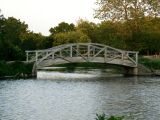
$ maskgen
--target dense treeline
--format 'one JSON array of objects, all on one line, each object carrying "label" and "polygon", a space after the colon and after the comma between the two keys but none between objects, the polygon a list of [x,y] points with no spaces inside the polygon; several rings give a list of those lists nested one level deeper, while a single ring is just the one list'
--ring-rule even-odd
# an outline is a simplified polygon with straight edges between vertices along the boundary
[{"label": "dense treeline", "polygon": [[13,17],[4,18],[2,14],[0,17],[0,60],[10,61],[13,60],[25,60],[25,50],[43,49],[62,44],[66,43],[85,42],[89,42],[100,43],[104,44],[118,48],[129,50],[133,50],[140,51],[140,54],[159,54],[160,48],[160,17],[145,16],[140,18],[136,20],[136,25],[135,23],[135,19],[131,19],[126,21],[121,21],[105,20],[100,23],[96,24],[85,20],[79,20],[75,26],[72,22],[71,24],[64,22],[59,23],[56,27],[50,29],[50,36],[45,36],[40,33],[35,33],[29,30],[27,24]]},{"label": "dense treeline", "polygon": [[[96,0],[97,9],[95,11],[95,17],[104,20],[112,21],[112,22],[114,26],[117,24],[118,28],[114,27],[115,31],[119,31],[115,33],[119,33],[120,31],[120,35],[115,35],[124,41],[126,46],[125,48],[133,50],[138,50],[142,54],[158,54],[159,52],[160,44],[159,46],[160,32],[160,1],[158,0]],[[121,30],[118,29],[120,28]]]}]

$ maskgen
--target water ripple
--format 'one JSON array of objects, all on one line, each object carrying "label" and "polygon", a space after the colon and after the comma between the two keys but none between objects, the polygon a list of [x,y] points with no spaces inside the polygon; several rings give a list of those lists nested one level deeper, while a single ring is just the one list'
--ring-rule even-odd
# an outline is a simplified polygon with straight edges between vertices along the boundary
[{"label": "water ripple", "polygon": [[94,120],[96,113],[102,113],[104,112],[108,115],[124,115],[127,120],[158,120],[160,117],[160,78],[156,77],[155,78],[137,77],[107,77],[100,78],[88,78],[69,80],[62,80],[57,79],[53,80],[6,80],[0,81],[0,119],[3,120]]}]

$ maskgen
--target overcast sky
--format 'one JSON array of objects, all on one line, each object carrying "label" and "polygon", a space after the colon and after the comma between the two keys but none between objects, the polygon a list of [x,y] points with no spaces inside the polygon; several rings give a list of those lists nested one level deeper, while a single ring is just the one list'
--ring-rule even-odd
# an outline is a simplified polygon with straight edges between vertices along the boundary
[{"label": "overcast sky", "polygon": [[94,19],[93,14],[94,14],[94,10],[92,10],[96,7],[95,4],[96,0],[0,0],[0,9],[2,10],[2,14],[6,17],[12,16],[23,21],[29,25],[29,30],[31,30],[35,32],[40,32],[44,35],[49,35],[49,29],[52,27],[57,26],[60,22],[64,21],[68,23],[73,23],[75,24],[80,18],[88,20],[94,22],[99,22],[99,20],[98,19]]}]

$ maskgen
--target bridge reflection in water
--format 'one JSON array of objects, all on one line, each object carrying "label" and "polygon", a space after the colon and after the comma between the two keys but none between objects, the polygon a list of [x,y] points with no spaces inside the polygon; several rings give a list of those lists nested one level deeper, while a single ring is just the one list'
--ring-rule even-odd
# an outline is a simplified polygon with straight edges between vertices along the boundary
[{"label": "bridge reflection in water", "polygon": [[138,73],[138,67],[137,69],[138,63],[138,52],[134,51],[127,51],[114,48],[106,45],[95,43],[72,43],[70,44],[66,44],[57,46],[47,49],[42,50],[38,50],[26,51],[26,54],[27,62],[35,62],[33,69],[33,72],[36,72],[37,69],[40,69],[44,67],[49,66],[56,64],[72,63],[83,62],[88,62],[103,63],[119,65],[124,67],[125,69],[126,67],[126,74],[130,74],[137,75]]}]

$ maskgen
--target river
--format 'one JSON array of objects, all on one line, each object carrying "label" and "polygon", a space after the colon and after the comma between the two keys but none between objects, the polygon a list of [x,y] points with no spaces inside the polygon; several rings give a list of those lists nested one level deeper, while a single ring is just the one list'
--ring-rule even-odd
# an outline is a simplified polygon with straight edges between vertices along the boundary
[{"label": "river", "polygon": [[95,120],[96,113],[100,114],[104,113],[109,116],[114,115],[125,116],[126,120],[160,120],[160,77],[125,77],[121,76],[99,77],[101,76],[95,77],[91,77],[67,78],[67,80],[60,77],[53,80],[39,80],[35,79],[17,80],[0,80],[0,120]]}]

